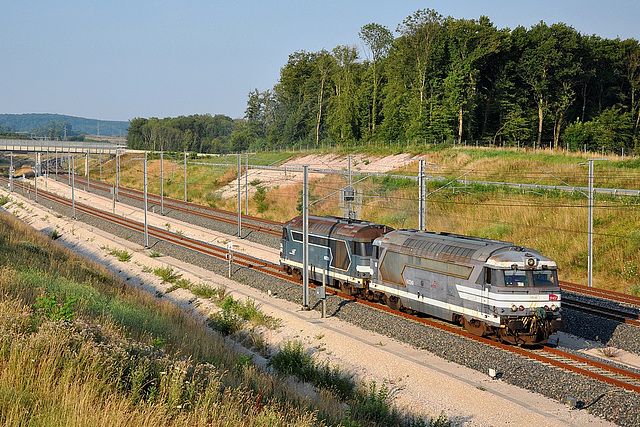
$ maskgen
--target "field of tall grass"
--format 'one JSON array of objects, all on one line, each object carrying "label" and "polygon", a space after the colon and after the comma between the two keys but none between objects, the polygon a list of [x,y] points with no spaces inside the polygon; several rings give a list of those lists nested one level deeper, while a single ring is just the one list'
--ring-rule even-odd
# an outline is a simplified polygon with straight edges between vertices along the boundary
[{"label": "field of tall grass", "polygon": [[[0,414],[0,425],[218,425],[222,426],[337,425],[450,425],[444,417],[433,420],[407,418],[394,410],[384,390],[354,385],[347,395],[337,393],[332,387],[319,384],[317,393],[310,394],[294,382],[286,381],[287,365],[271,374],[258,369],[249,358],[236,352],[235,345],[200,321],[163,299],[128,286],[101,266],[80,257],[6,213],[0,212]],[[233,302],[219,292],[210,292],[240,317],[256,317],[256,307],[248,302]],[[330,381],[351,381],[332,367]],[[305,358],[308,372],[315,370],[322,372],[323,367]]]},{"label": "field of tall grass", "polygon": [[[519,245],[531,247],[556,260],[561,268],[560,279],[586,284],[587,270],[587,236],[588,208],[587,197],[579,192],[568,193],[555,191],[524,192],[493,185],[466,185],[463,181],[428,196],[427,202],[427,229],[434,231],[443,231],[510,241]],[[600,156],[549,150],[536,152],[508,149],[411,147],[412,153],[425,159],[428,175],[452,179],[472,170],[467,176],[468,180],[532,183],[586,187],[588,183],[587,159]],[[629,293],[640,294],[640,200],[636,197],[621,198],[596,195],[594,222],[594,286]],[[418,191],[416,183],[410,180],[368,178],[355,186],[364,194],[360,218],[390,225],[396,228],[418,228]],[[200,162],[229,163],[228,167],[190,165],[188,173],[189,201],[236,211],[238,202],[234,199],[221,200],[216,191],[236,178],[235,156],[196,160]],[[249,204],[249,214],[283,222],[300,213],[301,184],[262,191],[252,197]],[[607,161],[594,161],[595,187],[640,189],[640,160],[611,155]],[[310,182],[310,213],[318,215],[341,215],[337,191],[347,183],[345,177],[327,176]],[[184,191],[181,165],[175,165],[176,171],[165,182],[165,195],[181,199]],[[253,153],[249,157],[250,164],[280,164],[295,153]],[[140,173],[134,166],[123,169],[123,184],[141,189]],[[359,148],[359,153],[372,156],[400,154],[396,148]],[[418,162],[410,162],[394,174],[415,176],[418,172]],[[150,176],[159,177],[159,159],[150,160]],[[159,193],[159,183],[157,179],[150,184],[150,190]],[[122,164],[136,165],[135,161],[125,159]],[[428,192],[437,190],[436,184],[431,183]],[[172,169],[165,161],[165,171]],[[324,154],[318,150],[311,153]]]}]

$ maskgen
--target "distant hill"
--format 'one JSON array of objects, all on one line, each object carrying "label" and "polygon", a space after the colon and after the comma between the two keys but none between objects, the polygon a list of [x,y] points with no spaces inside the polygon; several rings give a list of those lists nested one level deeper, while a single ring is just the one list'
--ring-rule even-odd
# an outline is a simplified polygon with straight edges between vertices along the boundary
[{"label": "distant hill", "polygon": [[86,118],[56,114],[40,113],[30,113],[26,114],[0,114],[0,130],[4,131],[19,132],[32,132],[39,136],[46,136],[47,131],[63,129],[66,127],[67,135],[90,134],[126,136],[129,125],[129,121],[111,121]]}]

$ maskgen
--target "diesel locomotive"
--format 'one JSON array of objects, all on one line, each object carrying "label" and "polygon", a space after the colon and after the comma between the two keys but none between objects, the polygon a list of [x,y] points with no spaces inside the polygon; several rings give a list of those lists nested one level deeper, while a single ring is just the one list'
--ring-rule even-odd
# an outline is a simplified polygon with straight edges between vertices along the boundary
[{"label": "diesel locomotive", "polygon": [[[557,275],[557,264],[537,251],[501,241],[446,233],[438,233],[413,230],[395,230],[383,225],[334,217],[309,216],[309,280],[321,283],[325,273],[328,284],[349,294],[384,303],[395,309],[418,312],[463,325],[471,333],[518,345],[546,343],[551,334],[565,326],[561,317],[561,295]],[[283,225],[280,258],[281,269],[299,279],[302,277],[302,217],[296,217]]]}]

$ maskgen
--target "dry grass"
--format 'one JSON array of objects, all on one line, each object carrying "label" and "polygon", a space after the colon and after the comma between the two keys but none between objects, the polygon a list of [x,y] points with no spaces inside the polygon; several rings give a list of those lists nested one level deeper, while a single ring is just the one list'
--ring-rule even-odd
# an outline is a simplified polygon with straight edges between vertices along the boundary
[{"label": "dry grass", "polygon": [[[469,188],[443,190],[427,199],[428,229],[435,231],[445,231],[511,241],[519,245],[531,247],[556,260],[561,268],[560,278],[564,280],[586,284],[587,234],[587,205],[585,196],[562,193],[519,193],[496,188]],[[547,171],[566,183],[577,186],[587,186],[586,159],[600,156],[545,150],[534,153],[514,150],[457,148],[442,150],[426,149],[412,153],[428,161],[428,174],[452,178],[474,168],[468,179],[563,185],[560,181],[541,171]],[[594,251],[594,282],[596,286],[623,292],[640,292],[640,214],[637,200],[605,199],[596,199]],[[358,185],[365,194],[362,218],[400,228],[417,228],[417,184],[391,184],[369,179]],[[189,200],[237,212],[237,200],[233,198],[223,200],[212,197],[214,191],[237,177],[235,167],[220,169],[195,165],[189,168]],[[640,188],[640,168],[637,160],[610,156],[611,162],[595,162],[595,187]],[[296,184],[267,190],[265,202],[269,207],[264,213],[258,213],[256,203],[250,201],[249,214],[275,220],[285,221],[299,214],[297,209],[301,196],[302,184]],[[311,215],[341,215],[337,194],[315,203],[346,184],[345,177],[329,176],[310,181]],[[183,195],[181,171],[173,187],[165,181],[165,192],[181,200]],[[122,173],[128,185],[140,187],[139,173],[132,170]],[[395,173],[417,175],[418,161],[408,163]],[[152,160],[149,171],[156,171],[159,160]],[[159,182],[150,187],[159,193]]]},{"label": "dry grass", "polygon": [[[561,280],[586,284],[587,250],[587,226],[588,212],[586,200],[552,194],[523,194],[499,188],[484,192],[469,188],[463,191],[444,190],[430,197],[427,204],[427,228],[437,232],[450,232],[508,241],[535,249],[559,263]],[[640,218],[638,205],[625,206],[625,200],[612,199],[596,202],[604,208],[596,209],[595,217],[594,260],[594,282],[597,287],[628,293],[637,288],[640,278],[640,264]],[[366,198],[362,213],[363,218],[397,228],[418,228],[417,191],[414,184],[385,191],[385,184],[379,182],[368,185],[370,198]],[[282,221],[299,214],[296,210],[301,185],[269,191],[268,196],[274,209],[270,211],[271,216]],[[336,196],[311,206],[311,213],[318,215],[340,215]],[[320,198],[343,185],[334,176],[314,183],[313,193]]]}]

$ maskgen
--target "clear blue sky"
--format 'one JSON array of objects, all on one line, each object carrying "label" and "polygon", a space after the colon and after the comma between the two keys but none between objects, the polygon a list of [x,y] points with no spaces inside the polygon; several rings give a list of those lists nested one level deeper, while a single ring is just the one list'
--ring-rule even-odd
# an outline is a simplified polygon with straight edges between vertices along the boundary
[{"label": "clear blue sky", "polygon": [[443,15],[458,18],[476,18],[486,14],[498,28],[530,27],[542,20],[549,24],[564,22],[584,34],[595,34],[605,38],[640,38],[640,0],[531,0],[385,1],[374,0],[307,2],[296,0],[248,1],[178,0],[0,0],[0,113],[55,113],[107,120],[128,120],[135,117],[168,117],[193,114],[223,114],[236,118],[243,116],[248,93],[255,88],[261,91],[272,88],[279,78],[279,72],[291,53],[301,50],[313,52],[346,44],[362,47],[357,33],[363,25],[373,22],[386,26],[393,32],[401,21],[418,9],[431,8]]}]

